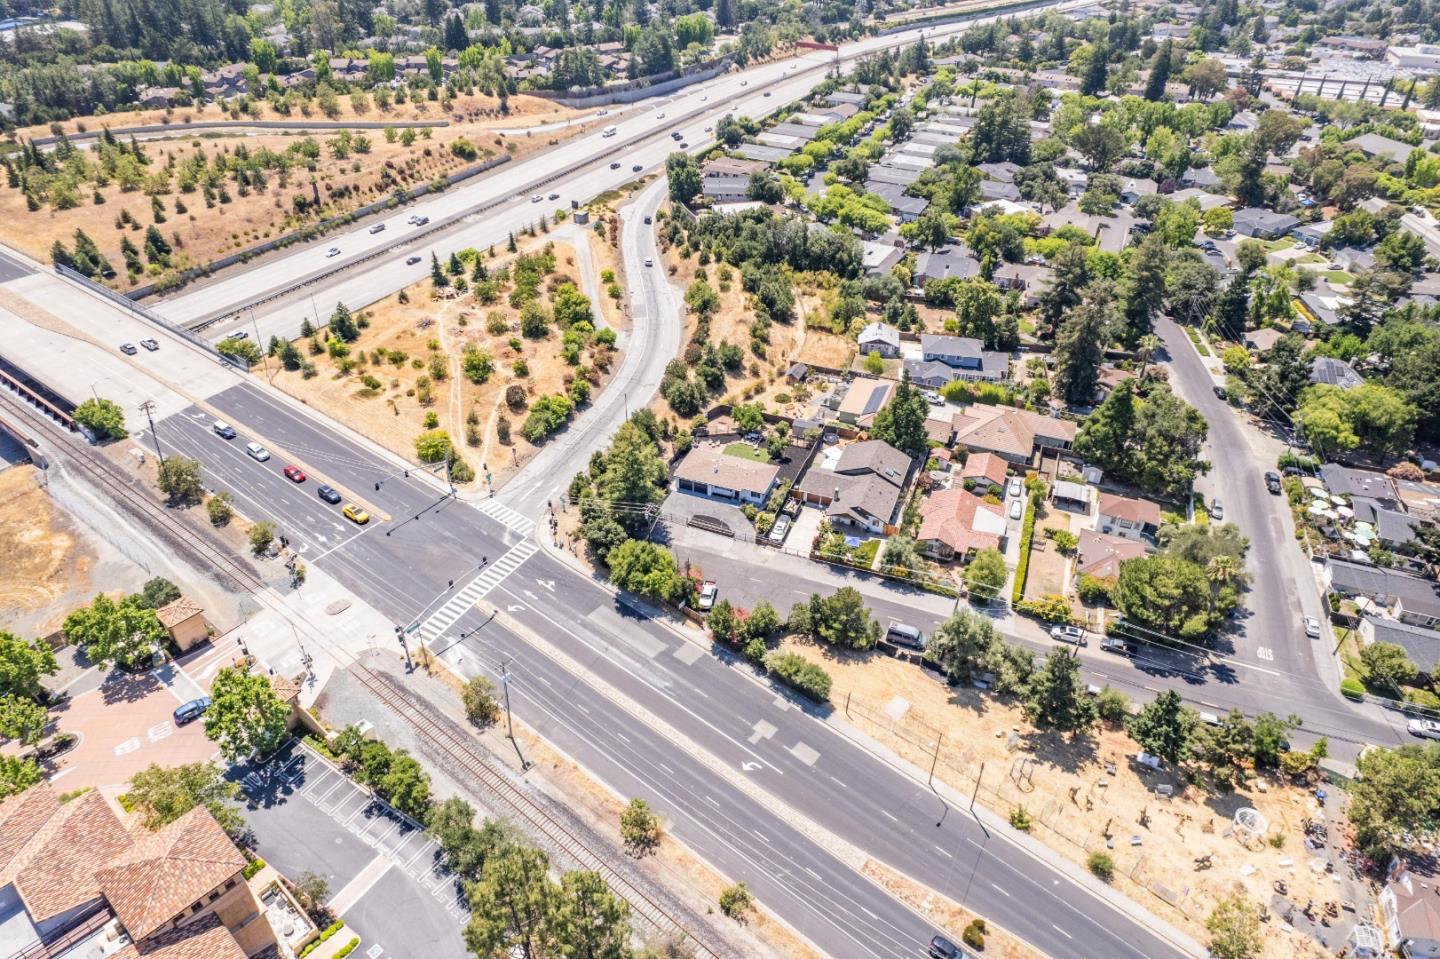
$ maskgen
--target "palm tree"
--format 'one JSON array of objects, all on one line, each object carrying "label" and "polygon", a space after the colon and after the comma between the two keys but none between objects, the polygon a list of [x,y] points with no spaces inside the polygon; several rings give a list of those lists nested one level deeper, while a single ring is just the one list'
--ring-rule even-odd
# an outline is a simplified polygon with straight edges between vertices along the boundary
[{"label": "palm tree", "polygon": [[1141,360],[1141,367],[1138,378],[1143,380],[1153,355],[1162,345],[1160,338],[1151,332],[1141,337],[1136,348]]},{"label": "palm tree", "polygon": [[1218,595],[1219,590],[1232,582],[1237,578],[1238,572],[1236,562],[1233,556],[1226,554],[1220,554],[1210,558],[1205,567],[1205,574],[1211,586],[1212,600],[1212,608]]}]

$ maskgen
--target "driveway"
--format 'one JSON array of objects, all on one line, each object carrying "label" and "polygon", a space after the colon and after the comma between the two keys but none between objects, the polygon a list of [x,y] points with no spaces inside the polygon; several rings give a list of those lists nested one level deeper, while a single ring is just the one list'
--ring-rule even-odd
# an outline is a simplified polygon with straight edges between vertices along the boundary
[{"label": "driveway", "polygon": [[234,768],[231,775],[239,780],[246,803],[245,813],[260,856],[293,880],[308,871],[324,876],[329,884],[329,904],[363,940],[356,954],[372,959],[469,959],[460,935],[470,916],[456,879],[442,864],[439,847],[415,822],[391,809],[306,747],[293,742],[260,768]]}]

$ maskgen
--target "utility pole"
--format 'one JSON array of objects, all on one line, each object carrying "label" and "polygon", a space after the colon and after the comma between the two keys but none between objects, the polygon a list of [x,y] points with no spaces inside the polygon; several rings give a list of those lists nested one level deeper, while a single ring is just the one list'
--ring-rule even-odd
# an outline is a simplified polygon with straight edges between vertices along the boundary
[{"label": "utility pole", "polygon": [[153,415],[154,403],[150,400],[146,400],[140,405],[139,409],[146,414],[161,469],[163,470],[165,465],[165,461],[159,444],[158,437],[153,420]]},{"label": "utility pole", "polygon": [[508,685],[508,675],[507,662],[502,661],[501,666],[501,674],[507,723],[508,737],[514,742],[513,724]]},{"label": "utility pole", "polygon": [[269,353],[265,346],[262,342],[258,328],[258,323],[254,315],[253,306],[250,310],[252,322],[252,328],[254,329],[256,345],[262,350],[262,361],[267,380],[273,385],[273,375],[270,373],[268,363]]}]

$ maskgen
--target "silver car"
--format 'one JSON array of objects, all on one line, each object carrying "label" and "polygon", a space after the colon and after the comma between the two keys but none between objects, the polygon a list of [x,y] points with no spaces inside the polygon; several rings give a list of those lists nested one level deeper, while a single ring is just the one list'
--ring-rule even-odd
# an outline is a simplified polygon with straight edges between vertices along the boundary
[{"label": "silver car", "polygon": [[1321,635],[1321,627],[1319,622],[1316,618],[1306,616],[1303,621],[1305,635],[1311,639],[1318,639]]},{"label": "silver car", "polygon": [[1440,722],[1426,719],[1411,719],[1407,725],[1408,731],[1413,735],[1421,738],[1440,739]]}]

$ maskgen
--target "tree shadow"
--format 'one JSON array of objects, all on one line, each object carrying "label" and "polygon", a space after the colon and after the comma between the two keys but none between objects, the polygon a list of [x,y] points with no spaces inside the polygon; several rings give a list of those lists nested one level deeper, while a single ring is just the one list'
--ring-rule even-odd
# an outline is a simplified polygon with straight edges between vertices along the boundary
[{"label": "tree shadow", "polygon": [[151,673],[129,673],[117,668],[109,673],[99,688],[103,702],[107,705],[138,702],[164,688],[164,684]]},{"label": "tree shadow", "polygon": [[1093,736],[1084,733],[1072,736],[1052,730],[1033,730],[1020,734],[1015,752],[1029,754],[1046,767],[1070,774],[1077,774],[1098,762],[1099,743]]}]

